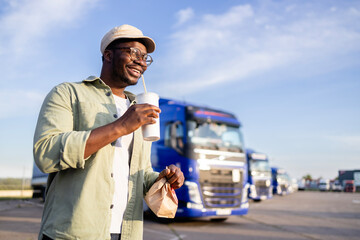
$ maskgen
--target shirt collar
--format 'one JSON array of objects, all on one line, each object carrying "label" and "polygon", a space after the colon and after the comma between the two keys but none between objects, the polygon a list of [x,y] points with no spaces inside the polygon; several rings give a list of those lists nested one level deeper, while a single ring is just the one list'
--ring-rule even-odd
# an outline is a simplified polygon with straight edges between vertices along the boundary
[{"label": "shirt collar", "polygon": [[83,82],[90,82],[99,81],[99,82],[104,84],[104,83],[99,77],[93,76],[89,76],[89,77],[83,80]]},{"label": "shirt collar", "polygon": [[[89,77],[83,80],[83,82],[93,82],[97,81],[102,84],[106,85],[99,77],[93,76],[89,76]],[[135,95],[133,93],[126,91],[124,91],[124,93],[129,99],[132,104],[137,102],[135,100]]]}]

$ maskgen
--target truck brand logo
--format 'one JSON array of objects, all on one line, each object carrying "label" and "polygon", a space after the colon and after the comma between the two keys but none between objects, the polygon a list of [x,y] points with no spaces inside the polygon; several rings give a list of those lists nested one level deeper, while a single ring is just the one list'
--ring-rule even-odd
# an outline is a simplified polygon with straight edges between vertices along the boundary
[{"label": "truck brand logo", "polygon": [[201,149],[197,148],[193,150],[196,153],[210,155],[217,155],[221,156],[225,158],[226,157],[245,157],[245,155],[244,153],[232,152],[227,152],[223,151],[213,150]]}]

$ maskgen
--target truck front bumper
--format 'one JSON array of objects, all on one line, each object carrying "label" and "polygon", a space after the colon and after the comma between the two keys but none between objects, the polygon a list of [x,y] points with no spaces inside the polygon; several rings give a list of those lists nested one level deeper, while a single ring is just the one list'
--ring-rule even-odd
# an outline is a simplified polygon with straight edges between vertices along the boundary
[{"label": "truck front bumper", "polygon": [[201,208],[178,208],[175,218],[191,218],[210,217],[214,217],[212,216],[221,217],[226,217],[234,215],[244,215],[248,213],[249,203],[247,202],[243,204],[242,203],[241,208],[234,209],[226,208],[211,209]]}]

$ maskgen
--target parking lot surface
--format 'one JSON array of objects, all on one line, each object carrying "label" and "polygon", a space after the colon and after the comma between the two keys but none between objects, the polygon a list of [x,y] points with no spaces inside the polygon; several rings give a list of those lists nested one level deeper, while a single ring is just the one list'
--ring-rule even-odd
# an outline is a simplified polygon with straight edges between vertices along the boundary
[{"label": "parking lot surface", "polygon": [[[231,216],[224,222],[215,222],[208,219],[196,219],[177,221],[166,223],[160,223],[151,218],[146,218],[144,224],[144,240],[233,240],[237,239],[246,240],[262,239],[267,240],[291,239],[295,240],[308,239],[318,240],[322,239],[327,240],[360,239],[360,193],[308,192],[298,192],[285,196],[276,196],[272,199],[260,202],[250,202],[249,214],[245,216]],[[42,203],[37,200],[24,201],[20,200],[0,201],[0,240],[36,240],[39,228],[42,209]]]}]

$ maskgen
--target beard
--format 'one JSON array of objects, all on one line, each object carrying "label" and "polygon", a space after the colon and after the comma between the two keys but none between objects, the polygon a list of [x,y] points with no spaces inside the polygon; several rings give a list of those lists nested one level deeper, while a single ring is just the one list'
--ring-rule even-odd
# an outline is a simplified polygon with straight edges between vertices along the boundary
[{"label": "beard", "polygon": [[116,61],[113,61],[112,64],[112,78],[117,80],[117,81],[122,83],[127,86],[129,86],[136,85],[138,81],[132,81],[127,77],[125,76],[124,71],[126,70],[122,71],[116,65]]}]

